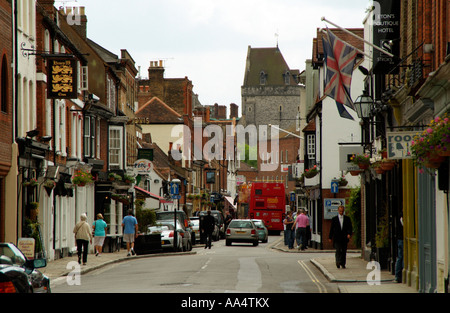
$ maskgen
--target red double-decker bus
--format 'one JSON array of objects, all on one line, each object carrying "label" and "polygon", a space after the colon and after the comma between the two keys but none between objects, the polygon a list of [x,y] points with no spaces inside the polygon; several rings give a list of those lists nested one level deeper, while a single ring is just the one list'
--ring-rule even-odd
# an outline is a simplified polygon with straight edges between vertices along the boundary
[{"label": "red double-decker bus", "polygon": [[276,232],[278,233],[284,229],[283,221],[285,216],[285,206],[286,204],[285,187],[283,183],[252,182],[249,199],[248,218],[253,219],[263,219],[269,232]]}]

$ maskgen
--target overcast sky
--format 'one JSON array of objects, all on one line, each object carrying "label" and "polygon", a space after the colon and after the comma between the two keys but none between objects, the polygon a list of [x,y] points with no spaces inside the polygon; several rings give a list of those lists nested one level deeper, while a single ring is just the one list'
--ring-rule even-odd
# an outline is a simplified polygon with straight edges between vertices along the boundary
[{"label": "overcast sky", "polygon": [[305,60],[312,57],[312,41],[316,34],[316,29],[328,25],[321,21],[322,16],[345,28],[362,27],[365,11],[371,2],[367,0],[229,0],[225,1],[213,0],[78,0],[76,1],[56,1],[55,6],[85,6],[88,20],[87,36],[110,51],[120,56],[120,49],[127,49],[141,70],[141,77],[146,78],[150,61],[165,60],[165,78],[182,78],[186,76],[193,82],[195,91],[203,105],[228,105],[233,102],[241,107],[241,88],[243,81],[248,46],[257,47],[275,47],[277,43],[290,68],[305,70]]}]

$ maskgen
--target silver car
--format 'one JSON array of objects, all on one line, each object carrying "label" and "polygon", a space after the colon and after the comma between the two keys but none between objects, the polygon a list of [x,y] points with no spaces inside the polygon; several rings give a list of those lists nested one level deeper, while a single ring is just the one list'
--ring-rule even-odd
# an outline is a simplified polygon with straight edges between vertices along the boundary
[{"label": "silver car", "polygon": [[195,240],[194,244],[197,244],[195,243],[200,242],[200,221],[199,217],[192,217],[191,216],[190,221],[192,225],[191,228],[195,234]]},{"label": "silver car", "polygon": [[259,238],[257,228],[252,220],[248,219],[236,219],[231,221],[227,229],[226,234],[226,245],[229,246],[234,242],[244,242],[253,243],[253,246],[258,246],[259,242]]}]

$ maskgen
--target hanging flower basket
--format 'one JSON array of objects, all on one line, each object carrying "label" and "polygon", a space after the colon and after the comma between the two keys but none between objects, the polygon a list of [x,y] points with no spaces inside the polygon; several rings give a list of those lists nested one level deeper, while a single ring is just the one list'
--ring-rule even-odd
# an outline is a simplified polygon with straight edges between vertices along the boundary
[{"label": "hanging flower basket", "polygon": [[49,197],[50,197],[52,190],[55,188],[56,184],[53,180],[49,180],[45,181],[43,185],[45,190]]},{"label": "hanging flower basket", "polygon": [[359,168],[363,170],[369,169],[370,165],[370,156],[368,155],[355,155],[351,157],[351,162],[357,165],[358,165]]},{"label": "hanging flower basket", "polygon": [[445,161],[445,157],[441,156],[440,156],[437,154],[430,154],[426,160],[424,164],[425,167],[431,169],[438,169],[442,163],[443,162]]},{"label": "hanging flower basket", "polygon": [[135,181],[134,177],[128,175],[124,175],[124,180],[123,178],[124,183],[129,184],[131,184],[135,182]]},{"label": "hanging flower basket", "polygon": [[361,174],[363,172],[360,170],[353,170],[348,172],[353,176],[357,176]]},{"label": "hanging flower basket", "polygon": [[450,156],[450,125],[448,116],[444,114],[444,117],[437,117],[430,122],[427,129],[422,132],[417,134],[412,142],[411,147],[412,154],[419,169],[422,173],[424,167],[433,169],[438,168],[445,159],[441,159]]},{"label": "hanging flower basket", "polygon": [[382,167],[382,162],[377,162],[372,165],[374,169],[377,174],[383,174],[387,171]]},{"label": "hanging flower basket", "polygon": [[391,160],[385,159],[380,162],[380,168],[385,171],[389,171],[393,169],[395,166],[396,162],[395,160]]},{"label": "hanging flower basket", "polygon": [[312,168],[308,169],[307,168],[303,174],[304,177],[310,179],[316,176],[319,172],[318,167],[317,169],[317,165],[314,165]]},{"label": "hanging flower basket", "polygon": [[108,176],[109,181],[122,181],[122,177],[120,175],[113,173],[109,173]]},{"label": "hanging flower basket", "polygon": [[89,173],[85,171],[81,170],[76,170],[73,176],[72,177],[72,183],[77,186],[82,187],[93,182],[93,176]]},{"label": "hanging flower basket", "polygon": [[38,186],[38,181],[34,178],[30,179],[30,180],[23,183],[23,186],[30,187],[34,187]]}]

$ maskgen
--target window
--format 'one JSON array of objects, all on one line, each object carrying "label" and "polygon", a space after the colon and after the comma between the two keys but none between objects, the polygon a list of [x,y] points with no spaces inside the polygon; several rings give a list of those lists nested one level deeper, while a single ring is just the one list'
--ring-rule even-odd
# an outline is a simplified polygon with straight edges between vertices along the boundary
[{"label": "window", "polygon": [[290,85],[290,73],[291,72],[287,71],[286,72],[284,75],[285,86],[286,85]]},{"label": "window", "polygon": [[260,85],[265,85],[266,83],[266,78],[267,76],[265,72],[263,71],[261,71],[260,76]]},{"label": "window", "polygon": [[307,151],[308,159],[315,159],[316,150],[315,147],[315,135],[307,135]]},{"label": "window", "polygon": [[115,168],[122,169],[122,131],[123,131],[121,127],[119,127],[111,126],[109,132],[109,162],[110,168]]},{"label": "window", "polygon": [[9,83],[8,76],[8,68],[7,64],[6,55],[4,55],[2,59],[1,67],[0,90],[1,111],[7,113],[8,111],[8,81]]},{"label": "window", "polygon": [[84,120],[84,155],[87,157],[95,157],[95,143],[96,145],[95,138],[96,128],[95,121],[95,117],[90,116],[86,116]]},{"label": "window", "polygon": [[81,79],[80,90],[83,91],[88,90],[88,66],[81,66]]}]

